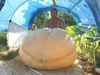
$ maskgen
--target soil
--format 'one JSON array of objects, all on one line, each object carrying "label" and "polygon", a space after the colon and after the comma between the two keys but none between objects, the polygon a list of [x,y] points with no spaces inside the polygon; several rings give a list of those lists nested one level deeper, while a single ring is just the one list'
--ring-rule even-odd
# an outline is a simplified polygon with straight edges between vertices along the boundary
[{"label": "soil", "polygon": [[17,57],[9,61],[2,61],[1,59],[0,64],[0,75],[100,75],[100,74],[96,73],[94,70],[93,66],[88,63],[85,63],[83,66],[83,63],[79,60],[77,59],[74,64],[70,66],[63,69],[55,70],[43,70],[33,69],[28,67],[24,65],[23,64],[19,58],[19,56],[17,56]]}]

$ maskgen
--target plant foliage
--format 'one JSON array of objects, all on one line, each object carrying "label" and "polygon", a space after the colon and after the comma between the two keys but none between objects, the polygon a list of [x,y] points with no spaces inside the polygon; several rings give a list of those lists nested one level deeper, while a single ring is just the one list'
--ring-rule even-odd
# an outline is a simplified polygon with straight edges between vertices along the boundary
[{"label": "plant foliage", "polygon": [[[78,58],[88,62],[92,64],[96,63],[97,66],[100,67],[100,63],[99,65],[100,61],[99,62],[100,58],[100,36],[97,31],[97,28],[94,26],[87,26],[89,27],[84,26],[80,26],[76,25],[78,26],[71,26],[66,28],[66,32],[72,36],[75,41],[76,45],[77,52],[78,56]],[[95,59],[96,57],[96,61]]]}]

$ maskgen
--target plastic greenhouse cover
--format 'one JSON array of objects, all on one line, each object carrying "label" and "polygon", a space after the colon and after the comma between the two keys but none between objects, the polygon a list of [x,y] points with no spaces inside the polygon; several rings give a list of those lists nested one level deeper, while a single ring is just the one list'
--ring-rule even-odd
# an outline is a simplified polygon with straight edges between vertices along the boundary
[{"label": "plastic greenhouse cover", "polygon": [[[0,31],[6,31],[8,28],[9,20],[11,20],[17,24],[23,27],[24,28],[26,28],[31,29],[32,25],[34,22],[35,17],[41,12],[46,12],[53,8],[53,4],[52,0],[0,0],[0,10],[1,8],[0,13]],[[58,11],[65,12],[67,14],[68,14],[72,15],[74,19],[78,25],[82,24],[87,25],[97,25],[97,26],[100,31],[100,25],[99,27],[100,23],[100,0],[55,0]]]}]

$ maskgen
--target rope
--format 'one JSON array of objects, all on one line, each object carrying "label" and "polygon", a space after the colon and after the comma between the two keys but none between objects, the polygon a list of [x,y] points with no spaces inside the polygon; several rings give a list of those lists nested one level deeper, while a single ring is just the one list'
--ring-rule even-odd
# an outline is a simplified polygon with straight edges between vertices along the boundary
[{"label": "rope", "polygon": [[34,69],[29,67],[29,69],[33,71],[39,75],[43,75],[42,74]]},{"label": "rope", "polygon": [[55,0],[52,0],[54,5],[54,8],[56,8],[56,4]]}]

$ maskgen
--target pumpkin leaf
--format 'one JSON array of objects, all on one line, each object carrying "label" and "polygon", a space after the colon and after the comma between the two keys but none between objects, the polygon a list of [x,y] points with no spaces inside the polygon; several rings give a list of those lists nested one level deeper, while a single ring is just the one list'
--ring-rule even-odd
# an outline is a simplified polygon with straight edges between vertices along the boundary
[{"label": "pumpkin leaf", "polygon": [[100,40],[100,37],[91,37],[93,38],[89,37],[84,37],[90,42],[95,42],[99,40]]},{"label": "pumpkin leaf", "polygon": [[14,52],[13,50],[6,55],[6,60],[10,60],[14,58],[19,54],[19,50],[15,50]]}]

